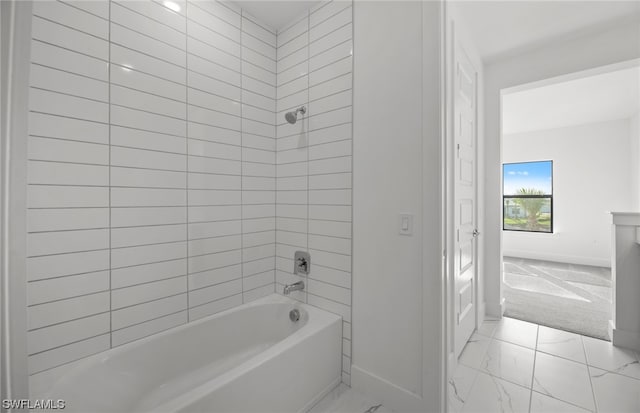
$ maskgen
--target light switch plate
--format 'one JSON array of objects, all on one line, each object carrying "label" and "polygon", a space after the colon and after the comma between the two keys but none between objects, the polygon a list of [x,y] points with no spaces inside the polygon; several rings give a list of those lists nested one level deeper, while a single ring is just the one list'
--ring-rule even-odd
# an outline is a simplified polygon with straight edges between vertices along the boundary
[{"label": "light switch plate", "polygon": [[413,215],[409,214],[400,214],[398,223],[399,233],[401,235],[412,235],[413,233]]}]

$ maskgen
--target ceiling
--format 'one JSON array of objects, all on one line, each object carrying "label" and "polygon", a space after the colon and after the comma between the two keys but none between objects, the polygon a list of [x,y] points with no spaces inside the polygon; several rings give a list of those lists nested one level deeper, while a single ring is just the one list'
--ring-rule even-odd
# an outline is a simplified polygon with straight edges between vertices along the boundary
[{"label": "ceiling", "polygon": [[292,0],[284,1],[278,0],[274,1],[268,0],[235,0],[234,2],[244,9],[244,10],[258,19],[264,24],[277,31],[283,28],[293,21],[319,2],[318,0]]},{"label": "ceiling", "polygon": [[526,1],[520,0],[498,1],[455,1],[476,44],[480,56],[486,64],[501,58],[531,50],[553,40],[599,29],[617,24],[622,20],[640,22],[640,1],[634,1]]},{"label": "ceiling", "polygon": [[583,124],[628,118],[640,112],[640,67],[635,67],[602,74],[503,95],[503,135],[539,130],[551,129]]},{"label": "ceiling", "polygon": [[[579,1],[539,0],[535,1],[519,0],[487,1],[481,0],[451,0],[459,8],[467,26],[473,36],[480,54],[485,63],[538,47],[551,40],[615,24],[621,20],[640,21],[640,1],[599,1],[589,0]],[[234,2],[263,23],[276,31],[282,29],[320,1],[316,0],[235,0]]]}]

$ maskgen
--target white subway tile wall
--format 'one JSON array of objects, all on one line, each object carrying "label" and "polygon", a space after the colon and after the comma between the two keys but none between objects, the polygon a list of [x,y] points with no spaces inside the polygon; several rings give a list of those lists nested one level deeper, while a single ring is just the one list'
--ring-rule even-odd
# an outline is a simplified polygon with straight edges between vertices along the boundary
[{"label": "white subway tile wall", "polygon": [[[343,380],[350,383],[351,329],[351,159],[352,2],[322,2],[278,33],[231,3],[211,1],[174,1],[168,6],[158,0],[131,1],[97,0],[93,1],[34,1],[28,152],[27,252],[29,373],[34,374],[262,297],[297,279],[292,273],[294,250],[303,249],[311,252],[312,264],[306,291],[293,293],[293,297],[344,316]],[[284,113],[306,104],[308,111],[295,126],[285,122]]]},{"label": "white subway tile wall", "polygon": [[34,374],[272,293],[275,279],[275,181],[276,33],[227,3],[173,1],[180,8],[172,10],[159,1],[96,1],[35,1],[33,19],[28,160],[28,327],[29,373]]},{"label": "white subway tile wall", "polygon": [[[307,289],[290,294],[296,299],[341,315],[343,319],[343,381],[350,385],[351,347],[351,297],[352,115],[352,2],[335,0],[318,4],[277,34],[277,77],[276,132],[277,136],[276,177],[276,291],[280,293],[285,284],[304,280]],[[294,254],[295,250],[305,250],[311,253],[311,270],[307,278],[292,274]],[[292,125],[286,122],[284,114],[305,105],[308,113],[298,116],[298,122]]]}]

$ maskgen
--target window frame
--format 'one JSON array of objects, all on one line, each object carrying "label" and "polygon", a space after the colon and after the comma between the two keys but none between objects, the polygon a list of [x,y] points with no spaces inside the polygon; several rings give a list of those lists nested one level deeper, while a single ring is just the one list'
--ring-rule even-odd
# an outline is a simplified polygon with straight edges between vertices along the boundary
[{"label": "window frame", "polygon": [[[506,162],[502,163],[502,231],[524,232],[529,233],[550,234],[554,234],[554,204],[553,200],[554,186],[554,167],[553,160],[549,159],[541,160],[517,162]],[[532,163],[538,163],[541,162],[549,162],[551,167],[551,193],[543,195],[505,195],[504,192],[505,177],[504,170],[505,165],[525,164]],[[514,198],[537,199],[550,199],[550,231],[537,231],[525,229],[519,229],[505,228],[505,200]]]}]

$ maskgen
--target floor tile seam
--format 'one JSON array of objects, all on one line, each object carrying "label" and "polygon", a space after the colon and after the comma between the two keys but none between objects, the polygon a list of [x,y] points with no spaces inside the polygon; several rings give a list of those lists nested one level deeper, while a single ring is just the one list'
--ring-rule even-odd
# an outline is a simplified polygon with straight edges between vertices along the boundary
[{"label": "floor tile seam", "polygon": [[[514,345],[528,350],[535,351],[537,346],[533,346],[535,347],[533,348],[516,343],[506,340],[495,337],[492,337],[491,340],[492,341],[496,340],[501,342]],[[536,340],[537,342],[537,338],[536,336]]]},{"label": "floor tile seam", "polygon": [[587,411],[596,412],[598,411],[597,402],[596,403],[595,392],[593,386],[591,382],[591,378],[587,368],[587,373],[589,376],[589,385],[591,392],[594,410],[584,406],[579,405],[574,402],[569,401],[554,395],[543,393],[539,391],[532,387],[532,391],[552,398],[578,407]]},{"label": "floor tile seam", "polygon": [[481,371],[480,369],[474,366],[467,364],[463,362],[459,361],[458,364],[474,370],[477,372]]},{"label": "floor tile seam", "polygon": [[584,335],[580,335],[580,337],[585,358],[587,374],[591,391],[592,398],[593,402],[594,411],[596,412],[599,410],[592,379],[591,374],[590,367],[589,369],[587,354],[586,350],[586,346],[583,339]]},{"label": "floor tile seam", "polygon": [[539,327],[539,324],[535,323],[536,322],[527,321],[512,317],[504,315],[503,315],[502,319],[504,320],[509,319],[507,320],[512,320],[518,323],[523,323],[529,326],[535,326],[536,328]]},{"label": "floor tile seam", "polygon": [[637,381],[640,381],[640,378],[638,378],[620,373],[618,372],[606,369],[596,366],[587,364],[587,368],[592,368],[604,371],[608,374],[611,374],[625,378]]},{"label": "floor tile seam", "polygon": [[570,405],[581,409],[586,411],[595,412],[584,407],[578,405],[572,402],[568,401],[546,394],[540,392],[532,389],[532,397],[534,392],[535,393],[536,393],[553,399]]},{"label": "floor tile seam", "polygon": [[[462,401],[463,407],[463,409],[466,404],[469,396],[472,392],[477,381],[478,376],[480,371],[472,367],[459,363],[468,368],[474,371],[475,371],[475,373],[468,391],[465,397],[463,399],[456,391],[456,393]],[[450,379],[453,380],[453,378]]]},{"label": "floor tile seam", "polygon": [[488,339],[492,339],[493,337],[493,335],[489,336],[481,333],[478,331],[476,331],[475,334],[476,334],[483,337]]},{"label": "floor tile seam", "polygon": [[640,377],[635,377],[624,374],[616,370],[620,369],[604,367],[599,366],[591,363],[586,355],[586,350],[585,352],[585,357],[586,361],[585,365],[605,371],[612,374],[616,374],[625,377],[640,381]]},{"label": "floor tile seam", "polygon": [[[478,373],[483,373],[492,377],[494,377],[505,381],[511,384],[513,384],[525,389],[530,390],[532,390],[532,388],[525,386],[521,384],[495,374],[481,368],[479,368],[463,364],[466,367],[470,368],[474,370]],[[476,373],[476,377],[474,380],[474,385],[477,380],[478,375]]]},{"label": "floor tile seam", "polygon": [[576,361],[576,360],[568,358],[568,357],[552,353],[548,351],[540,350],[536,350],[536,353],[540,352],[546,355],[555,357],[568,361],[583,365],[588,366],[588,362],[587,364],[585,358],[585,362]]},{"label": "floor tile seam", "polygon": [[478,371],[492,377],[497,378],[506,382],[527,390],[532,391],[532,388],[523,385],[506,378],[500,376],[496,374],[493,374],[487,371]]},{"label": "floor tile seam", "polygon": [[595,389],[594,388],[593,383],[590,366],[587,365],[587,374],[589,379],[589,383],[591,388],[592,399],[593,397],[594,408],[596,412],[599,410],[598,403],[595,393]]},{"label": "floor tile seam", "polygon": [[536,367],[537,363],[536,362],[538,353],[537,348],[539,336],[539,330],[540,332],[539,325],[538,325],[536,329],[536,338],[535,342],[536,344],[536,348],[534,351],[534,355],[532,371],[530,385],[531,391],[529,397],[529,412],[531,412],[532,403],[533,395],[533,390],[535,377]]}]

